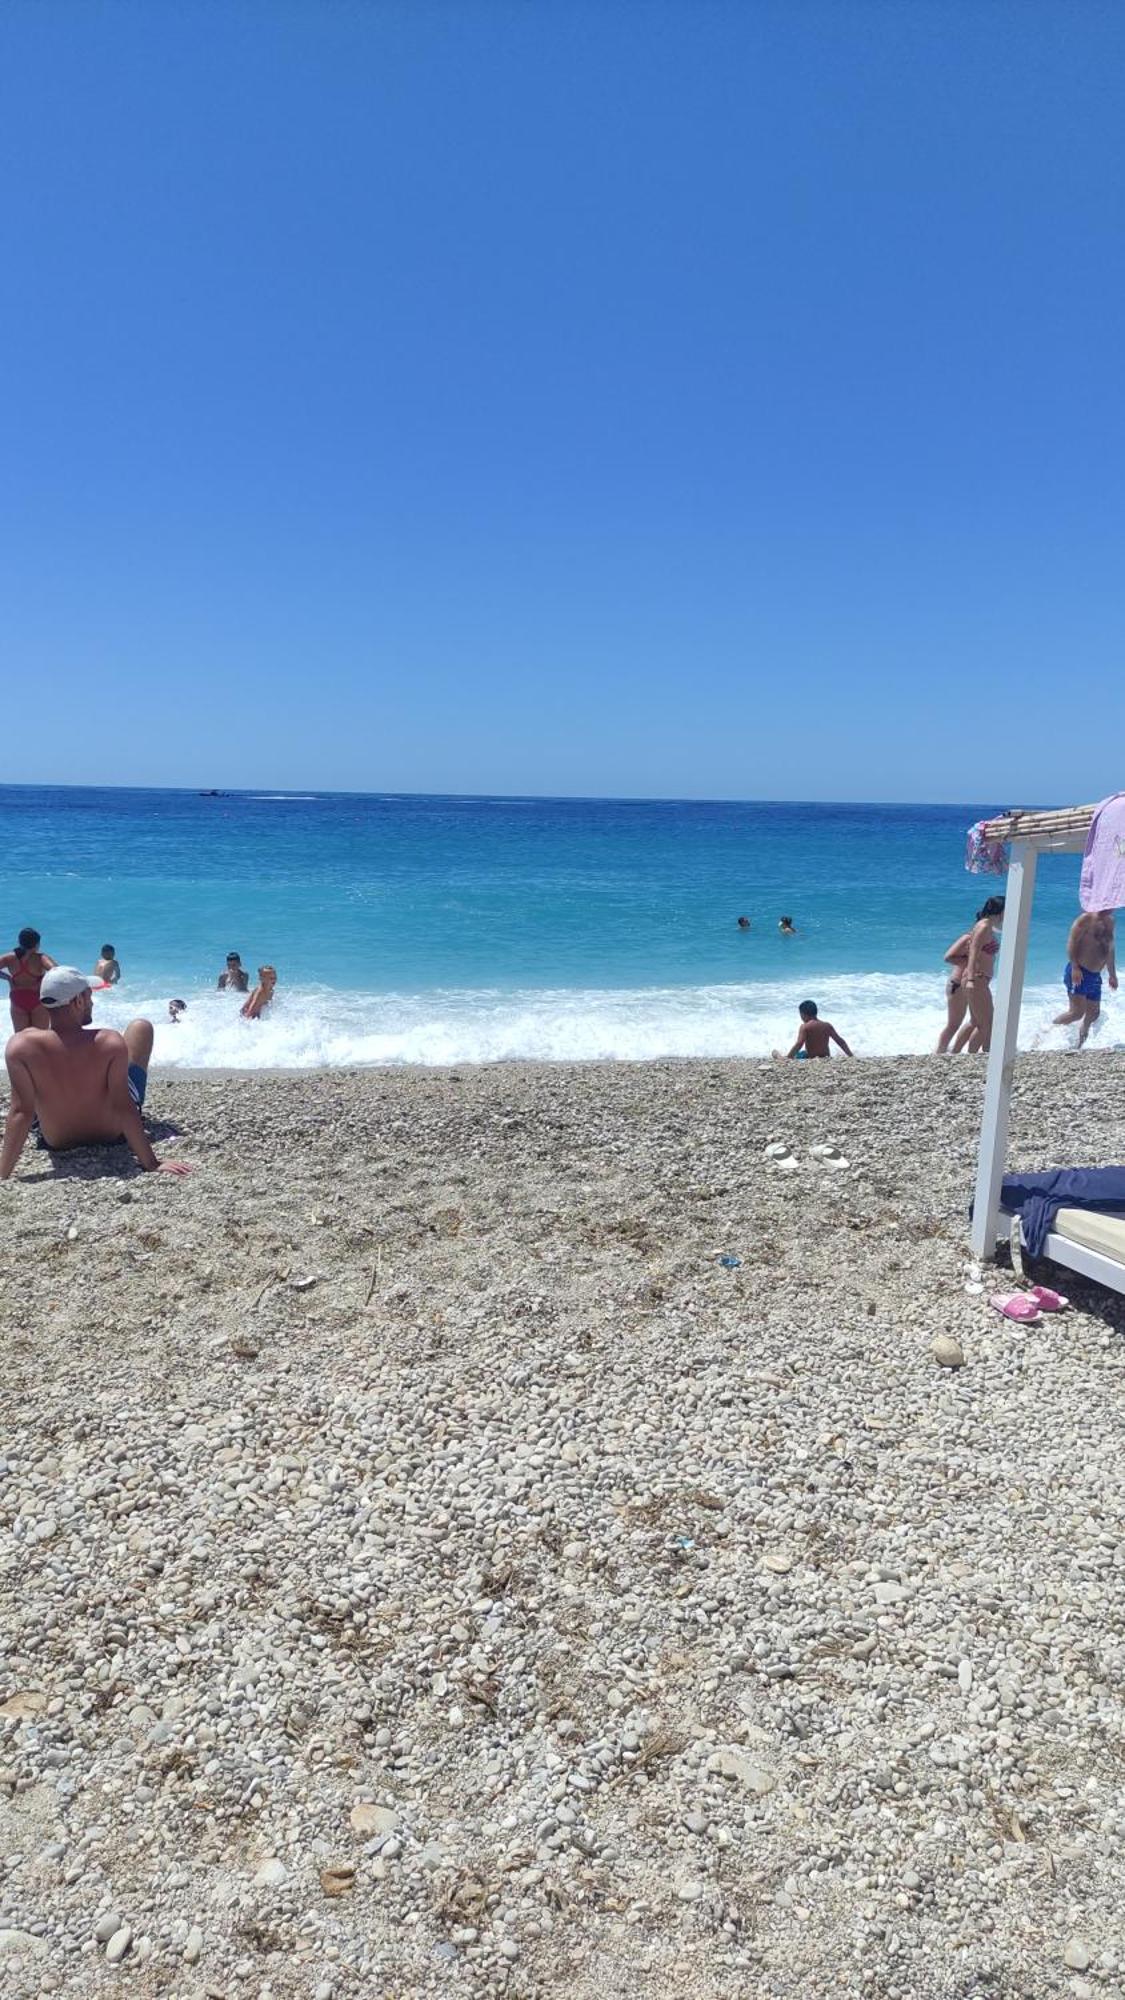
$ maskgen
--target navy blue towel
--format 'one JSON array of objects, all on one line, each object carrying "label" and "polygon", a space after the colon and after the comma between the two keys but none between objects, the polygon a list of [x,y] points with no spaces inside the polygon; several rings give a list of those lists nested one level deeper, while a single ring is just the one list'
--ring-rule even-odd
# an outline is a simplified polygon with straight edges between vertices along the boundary
[{"label": "navy blue towel", "polygon": [[1021,1214],[1023,1242],[1031,1256],[1040,1255],[1058,1209],[1066,1207],[1109,1213],[1125,1213],[1125,1166],[1108,1166],[1099,1168],[1074,1168],[1005,1176],[1002,1183],[1001,1202],[1004,1209]]}]

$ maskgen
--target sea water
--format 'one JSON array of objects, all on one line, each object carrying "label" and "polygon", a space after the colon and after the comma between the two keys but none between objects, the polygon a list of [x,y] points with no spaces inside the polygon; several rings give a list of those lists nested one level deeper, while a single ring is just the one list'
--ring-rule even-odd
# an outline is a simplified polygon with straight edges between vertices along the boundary
[{"label": "sea water", "polygon": [[[212,797],[189,792],[0,787],[0,939],[34,923],[54,958],[92,969],[102,942],[113,942],[125,974],[120,988],[97,999],[96,1018],[113,1026],[140,1012],[158,1022],[156,1059],[190,1066],[249,1067],[763,1055],[793,1040],[799,1000],[814,998],[859,1054],[905,1054],[932,1048],[944,1019],[944,951],[1002,882],[963,869],[966,826],[1001,806],[908,806],[361,795],[248,792]],[[1077,908],[1077,857],[1041,861],[1020,1041],[1065,1045],[1048,1021],[1061,1005],[1066,933]],[[242,1022],[235,997],[215,991],[227,950],[238,950],[251,973],[267,960],[279,970],[278,998],[262,1023]],[[1109,994],[1100,1042],[1120,1039],[1115,997]],[[188,1002],[180,1025],[166,1023],[170,997]],[[794,917],[796,937],[778,935],[780,915]]]}]

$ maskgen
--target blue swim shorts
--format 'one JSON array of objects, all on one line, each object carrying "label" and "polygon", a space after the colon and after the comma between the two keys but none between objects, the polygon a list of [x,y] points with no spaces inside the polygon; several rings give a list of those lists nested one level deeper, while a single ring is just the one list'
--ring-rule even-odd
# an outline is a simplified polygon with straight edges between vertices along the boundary
[{"label": "blue swim shorts", "polygon": [[128,1088],[136,1106],[139,1110],[144,1104],[147,1083],[147,1071],[137,1063],[130,1063],[128,1067]]},{"label": "blue swim shorts", "polygon": [[1082,998],[1092,1002],[1100,1003],[1102,992],[1102,978],[1100,973],[1091,971],[1083,967],[1081,980],[1074,985],[1071,962],[1067,961],[1064,971],[1064,985],[1068,996]]}]

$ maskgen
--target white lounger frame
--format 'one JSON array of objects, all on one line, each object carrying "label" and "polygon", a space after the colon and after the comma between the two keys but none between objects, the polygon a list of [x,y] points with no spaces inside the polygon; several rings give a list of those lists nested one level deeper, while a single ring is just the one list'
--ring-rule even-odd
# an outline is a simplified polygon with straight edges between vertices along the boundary
[{"label": "white lounger frame", "polygon": [[[995,999],[995,1018],[988,1065],[971,1233],[972,1250],[981,1259],[995,1260],[998,1242],[1009,1237],[999,1200],[1007,1150],[1011,1091],[1033,897],[1039,853],[1082,852],[1096,807],[1090,806],[1057,813],[1018,813],[989,824],[990,835],[1012,841]],[[1052,1232],[1044,1246],[1043,1256],[1115,1290],[1125,1292],[1125,1265]],[[1013,1232],[1013,1259],[1019,1255],[1018,1230]]]},{"label": "white lounger frame", "polygon": [[[1051,1231],[1047,1237],[1040,1256],[1120,1293],[1125,1293],[1125,1264]],[[1024,1276],[1024,1253],[1020,1233],[1020,1218],[1001,1211],[1002,1219],[1010,1224],[1010,1238],[1013,1266],[1018,1275]]]}]

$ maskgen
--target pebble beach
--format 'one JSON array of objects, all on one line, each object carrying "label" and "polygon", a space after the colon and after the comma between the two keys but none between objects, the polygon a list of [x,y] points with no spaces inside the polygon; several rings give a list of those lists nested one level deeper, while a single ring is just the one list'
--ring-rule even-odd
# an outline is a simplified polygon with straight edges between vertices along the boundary
[{"label": "pebble beach", "polygon": [[[1125,1300],[1069,1279],[1069,1313],[1021,1328],[992,1313],[968,1271],[967,1226],[984,1063],[934,1058],[776,1065],[736,1061],[209,1075],[153,1072],[147,1107],[158,1152],[194,1163],[190,1181],[141,1175],[123,1154],[26,1155],[0,1196],[0,1627],[0,1970],[13,1994],[121,1992],[211,1999],[434,1995],[926,2000],[1121,2000],[1125,1988]],[[1095,1164],[1123,1157],[1125,1056],[1022,1058],[1013,1108],[1011,1165]]]}]

